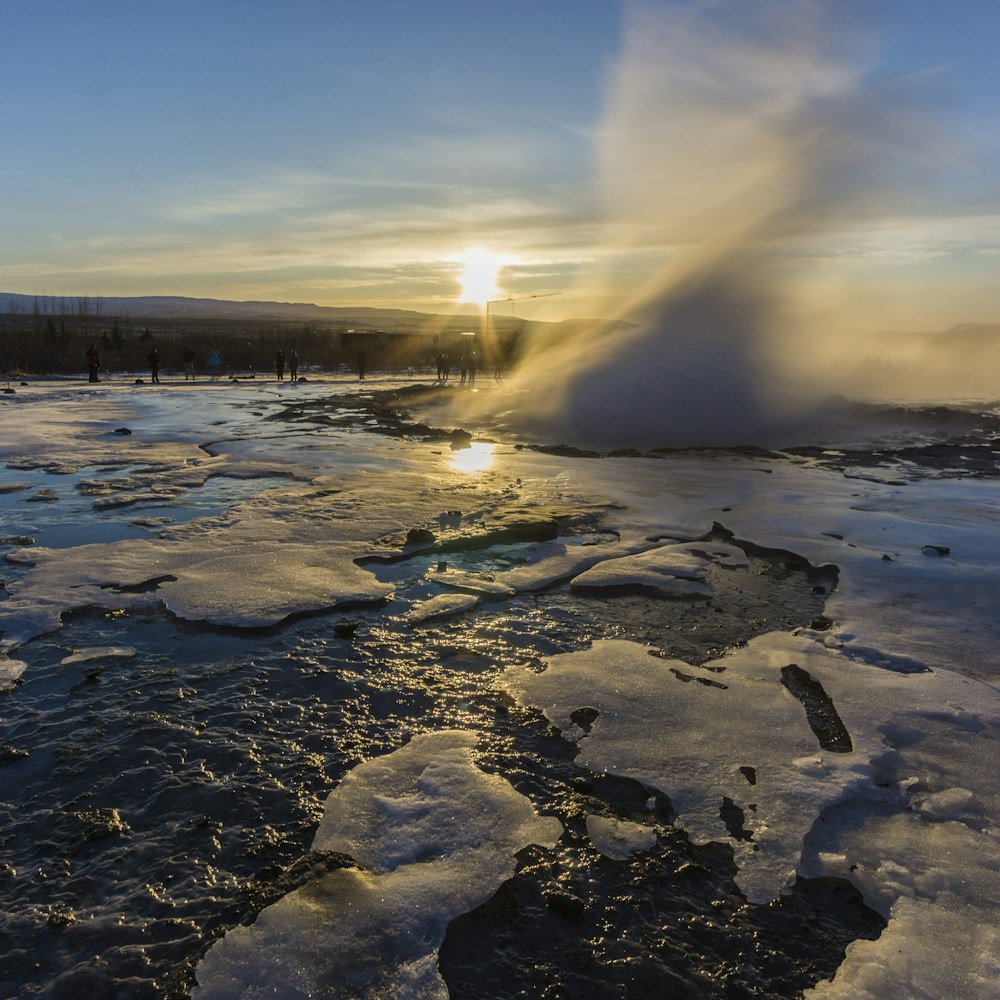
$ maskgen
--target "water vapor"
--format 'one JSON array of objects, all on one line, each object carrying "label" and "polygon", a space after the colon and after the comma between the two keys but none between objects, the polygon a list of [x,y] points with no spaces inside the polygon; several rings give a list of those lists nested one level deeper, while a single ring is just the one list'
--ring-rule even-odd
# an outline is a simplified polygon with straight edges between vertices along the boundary
[{"label": "water vapor", "polygon": [[825,239],[910,209],[937,168],[942,143],[928,116],[924,80],[876,80],[870,67],[873,49],[861,24],[845,15],[851,6],[799,0],[708,0],[685,5],[640,4],[631,9],[622,57],[611,78],[599,153],[613,260],[657,254],[666,264],[613,321],[595,326],[563,324],[557,337],[538,338],[508,384],[518,401],[515,422],[550,439],[597,447],[780,444],[804,421],[818,395],[844,387],[833,377],[848,369],[838,312],[809,298],[824,262],[815,249]]}]

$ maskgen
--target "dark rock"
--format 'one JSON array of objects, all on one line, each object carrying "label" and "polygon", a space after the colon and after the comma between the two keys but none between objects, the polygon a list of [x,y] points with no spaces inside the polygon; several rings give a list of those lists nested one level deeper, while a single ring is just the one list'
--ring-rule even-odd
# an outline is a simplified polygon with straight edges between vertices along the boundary
[{"label": "dark rock", "polygon": [[412,528],[407,532],[405,545],[416,545],[433,544],[436,539],[434,533],[427,529],[423,528]]},{"label": "dark rock", "polygon": [[575,710],[571,713],[570,718],[572,722],[585,732],[589,734],[593,724],[599,716],[598,710],[590,707],[586,707]]},{"label": "dark rock", "polygon": [[472,436],[469,432],[461,429],[456,429],[452,431],[450,436],[452,449],[457,450],[467,448],[471,446]]},{"label": "dark rock", "polygon": [[134,382],[135,385],[142,385],[144,384],[144,380],[142,379],[135,379]]},{"label": "dark rock", "polygon": [[923,545],[921,551],[927,555],[931,555],[946,556],[950,554],[950,547],[939,545]]},{"label": "dark rock", "polygon": [[552,445],[527,445],[528,449],[544,454],[549,454],[562,457],[584,457],[597,458],[601,457],[601,453],[595,451],[578,448],[563,444],[554,444]]},{"label": "dark rock", "polygon": [[132,432],[129,428],[125,427],[116,428],[113,433],[117,435],[127,436],[132,434]]},{"label": "dark rock", "polygon": [[114,808],[98,808],[93,810],[76,812],[71,813],[72,817],[79,825],[85,841],[99,840],[128,833],[130,828],[122,819],[118,810]]},{"label": "dark rock", "polygon": [[21,750],[9,744],[0,745],[0,765],[6,765],[28,757],[29,753],[27,751]]},{"label": "dark rock", "polygon": [[35,545],[36,541],[35,536],[25,535],[9,536],[0,538],[0,546],[19,546],[23,547]]},{"label": "dark rock", "polygon": [[853,751],[853,742],[832,701],[820,682],[795,663],[781,668],[781,683],[798,699],[805,709],[808,723],[823,750],[836,753],[849,753]]},{"label": "dark rock", "polygon": [[334,632],[337,637],[342,638],[353,638],[355,634],[359,624],[358,622],[345,622],[334,625]]}]

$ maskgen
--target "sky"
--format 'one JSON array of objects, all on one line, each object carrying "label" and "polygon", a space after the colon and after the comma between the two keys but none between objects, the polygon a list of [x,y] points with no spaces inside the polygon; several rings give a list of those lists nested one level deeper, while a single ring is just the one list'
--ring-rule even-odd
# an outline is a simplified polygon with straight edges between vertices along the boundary
[{"label": "sky", "polygon": [[[511,298],[510,310],[532,319],[623,316],[679,261],[731,235],[748,183],[772,216],[788,209],[771,197],[808,172],[807,187],[850,194],[824,200],[813,216],[796,208],[795,232],[762,237],[759,245],[799,275],[795,295],[808,295],[817,312],[848,309],[853,325],[911,330],[1000,320],[1000,70],[1000,0],[768,0],[511,0],[501,5],[435,0],[172,2],[38,0],[4,6],[0,66],[0,292],[54,295],[183,295],[447,311],[466,299]],[[756,68],[776,66],[767,86],[724,95],[709,93],[702,68],[710,66],[721,91],[750,52]],[[786,12],[811,35],[792,60],[772,30]],[[813,142],[810,107],[826,106],[826,144]],[[762,134],[785,143],[781,157],[762,153]],[[771,9],[771,26],[754,18],[761,5]],[[832,117],[844,141],[830,142]],[[489,272],[470,275],[470,259]]]}]

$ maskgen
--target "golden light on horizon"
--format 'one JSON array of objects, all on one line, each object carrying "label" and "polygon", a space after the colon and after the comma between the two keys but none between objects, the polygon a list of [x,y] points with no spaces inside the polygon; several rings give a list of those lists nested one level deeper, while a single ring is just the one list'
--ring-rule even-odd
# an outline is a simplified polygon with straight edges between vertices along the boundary
[{"label": "golden light on horizon", "polygon": [[500,290],[497,285],[498,273],[503,262],[499,256],[485,249],[478,248],[468,250],[458,259],[462,263],[460,302],[473,302],[483,307],[487,302],[500,296]]}]

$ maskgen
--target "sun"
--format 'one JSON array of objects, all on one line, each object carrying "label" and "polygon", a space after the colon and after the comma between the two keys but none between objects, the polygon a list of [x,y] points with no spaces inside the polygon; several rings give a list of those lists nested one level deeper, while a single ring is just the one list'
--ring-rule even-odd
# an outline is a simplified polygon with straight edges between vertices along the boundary
[{"label": "sun", "polygon": [[482,305],[500,295],[500,290],[497,285],[497,276],[503,261],[498,255],[483,249],[469,249],[459,259],[463,269],[460,278],[462,288],[458,299],[463,302],[472,302]]}]

